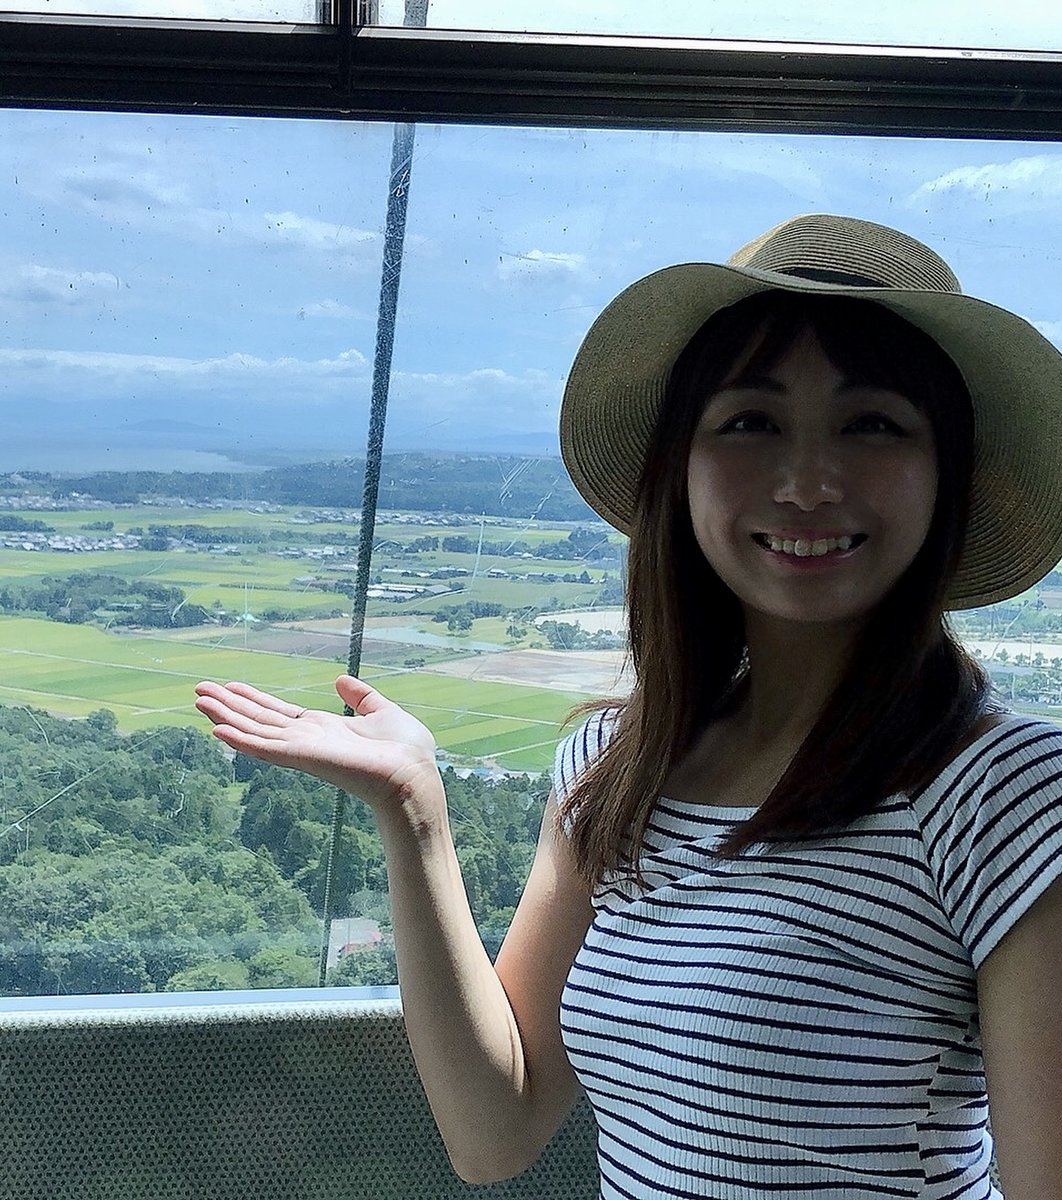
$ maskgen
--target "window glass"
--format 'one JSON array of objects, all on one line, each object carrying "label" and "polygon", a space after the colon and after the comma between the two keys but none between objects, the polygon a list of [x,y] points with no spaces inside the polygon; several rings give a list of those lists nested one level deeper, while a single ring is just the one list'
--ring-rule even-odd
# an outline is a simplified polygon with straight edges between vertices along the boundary
[{"label": "window glass", "polygon": [[[323,864],[334,793],[301,777],[225,756],[191,705],[197,679],[244,679],[301,704],[339,709],[332,685],[347,657],[393,131],[381,124],[0,110],[0,200],[8,232],[0,253],[0,781],[0,993],[11,995],[313,986],[322,934]],[[529,868],[554,747],[570,707],[622,688],[622,542],[576,495],[558,458],[557,415],[567,368],[594,315],[627,283],[670,262],[725,259],[738,245],[796,212],[835,211],[896,225],[942,251],[970,293],[1017,310],[1062,344],[1058,291],[1062,148],[1010,142],[420,126],[404,179],[409,203],[363,663],[363,675],[422,719],[436,735],[465,879],[487,946],[496,951]],[[1022,598],[954,619],[1016,708],[1062,715],[1062,576],[1053,574]],[[382,855],[369,813],[351,805],[337,877],[329,982],[383,985],[395,981]]]},{"label": "window glass", "polygon": [[325,20],[327,0],[22,0],[22,3],[0,6],[0,12],[28,12],[59,15],[82,15],[132,17],[156,17],[218,21],[253,21],[291,23],[317,23]]},{"label": "window glass", "polygon": [[[426,22],[429,28],[704,38],[834,42],[856,44],[918,45],[1050,50],[1062,47],[1058,22],[1051,8],[1037,0],[1019,0],[1005,6],[985,0],[935,0],[929,4],[914,0],[889,0],[873,5],[850,4],[845,0],[828,0],[812,5],[785,5],[763,0],[752,3],[747,0],[662,0],[652,5],[628,0],[517,0],[502,6],[482,0],[430,0]],[[399,26],[403,24],[404,0],[379,0],[379,22]]]}]

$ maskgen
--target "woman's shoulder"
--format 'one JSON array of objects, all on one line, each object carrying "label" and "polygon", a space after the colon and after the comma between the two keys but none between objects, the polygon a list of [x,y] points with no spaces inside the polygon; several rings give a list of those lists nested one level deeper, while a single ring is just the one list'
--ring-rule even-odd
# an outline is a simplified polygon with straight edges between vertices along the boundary
[{"label": "woman's shoulder", "polygon": [[977,969],[1004,934],[1062,870],[1062,727],[1035,716],[1009,712],[981,722],[966,740],[967,744],[938,777],[912,800],[926,853],[926,860],[945,909]]},{"label": "woman's shoulder", "polygon": [[948,796],[974,787],[1003,786],[1015,783],[1020,772],[1031,764],[1044,768],[1049,776],[1062,771],[1062,726],[1039,717],[1005,709],[986,713],[975,722],[955,747],[945,766],[929,784],[920,791],[921,796]]},{"label": "woman's shoulder", "polygon": [[577,728],[560,741],[556,749],[553,778],[555,792],[559,799],[568,794],[578,777],[603,751],[616,727],[622,708],[617,704],[608,704],[591,712]]},{"label": "woman's shoulder", "polygon": [[956,747],[955,760],[971,749],[975,751],[975,758],[989,749],[1007,748],[1011,750],[1026,743],[1028,739],[1054,735],[1062,739],[1062,726],[1034,715],[1022,714],[1010,709],[1000,709],[983,714]]}]

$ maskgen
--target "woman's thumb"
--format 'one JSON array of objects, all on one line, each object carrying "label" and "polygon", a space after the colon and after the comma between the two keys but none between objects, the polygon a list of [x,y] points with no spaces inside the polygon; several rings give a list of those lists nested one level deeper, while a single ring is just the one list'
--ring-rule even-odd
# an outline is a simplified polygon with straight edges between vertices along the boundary
[{"label": "woman's thumb", "polygon": [[335,683],[337,693],[347,706],[358,715],[365,715],[378,709],[387,700],[379,692],[363,681],[352,676],[344,674],[338,677]]}]

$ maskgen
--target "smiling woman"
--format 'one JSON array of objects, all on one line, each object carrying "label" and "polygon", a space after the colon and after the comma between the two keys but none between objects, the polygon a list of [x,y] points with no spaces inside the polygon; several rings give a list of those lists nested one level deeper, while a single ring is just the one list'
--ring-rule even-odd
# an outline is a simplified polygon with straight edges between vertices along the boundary
[{"label": "smiling woman", "polygon": [[[881,385],[853,384],[825,354],[813,327],[831,319],[808,304],[805,313],[771,314],[785,333],[759,332],[707,400],[692,441],[686,475],[694,538],[713,569],[742,602],[748,642],[785,645],[785,661],[801,684],[801,702],[820,703],[807,689],[805,652],[818,662],[847,654],[850,631],[875,607],[916,557],[930,527],[937,490],[936,456],[931,421],[911,401]],[[836,345],[856,322],[845,313],[827,341]],[[814,625],[810,642],[800,639],[808,621]],[[810,583],[794,590],[793,575]]]},{"label": "smiling woman", "polygon": [[[0,726],[0,989],[29,1007],[4,1120],[9,1187],[22,1196],[402,1197],[466,1197],[429,1129],[396,1000],[382,1025],[343,986],[402,979],[402,1011],[453,1162],[466,1178],[495,1181],[531,1164],[582,1091],[582,1130],[601,1135],[598,1181],[591,1146],[491,1195],[550,1197],[805,1194],[985,1197],[990,1154],[977,1020],[984,1013],[994,1106],[1016,1175],[1006,1200],[1047,1200],[1054,1097],[1031,1066],[1054,1067],[1053,1025],[1028,1018],[1051,1010],[1050,921],[1021,915],[1054,870],[1057,733],[1041,721],[1006,713],[995,729],[975,720],[986,682],[943,642],[909,689],[902,676],[923,643],[917,621],[963,532],[924,520],[959,521],[965,469],[1036,492],[1001,428],[972,447],[960,421],[938,419],[965,388],[911,332],[917,313],[829,313],[813,277],[791,314],[765,301],[760,320],[727,293],[738,322],[718,364],[689,361],[688,427],[662,426],[660,469],[687,524],[650,527],[624,564],[627,509],[591,510],[566,479],[556,422],[569,366],[594,317],[623,285],[677,261],[714,263],[794,210],[828,207],[895,224],[948,259],[971,291],[1024,312],[1057,341],[1059,148],[1041,139],[1054,110],[1050,57],[868,54],[876,92],[841,87],[824,52],[546,37],[477,39],[438,31],[478,10],[431,0],[433,31],[196,28],[192,16],[286,20],[319,4],[167,4],[176,20],[1,19],[2,97],[33,95],[28,108],[0,107],[0,406],[0,648],[6,668]],[[592,807],[593,759],[617,727],[597,713],[561,744],[552,802],[546,774],[565,707],[607,688],[607,652],[576,650],[567,605],[612,611],[658,541],[703,575],[657,574],[683,600],[689,652],[667,661],[675,615],[634,604],[633,635],[645,699],[639,751],[658,780],[647,837],[580,854],[582,798],[592,836],[656,786],[627,769]],[[610,32],[823,35],[833,15],[856,37],[887,28],[886,6],[641,5],[531,6],[529,23],[628,20]],[[653,396],[710,313],[653,326],[685,276],[676,270],[609,350],[592,390],[606,399],[594,436],[610,488],[638,478],[604,433],[628,433],[625,370],[648,345],[666,354]],[[1016,592],[1038,581],[1025,569],[958,595],[965,632],[1037,636],[1058,616]],[[392,511],[367,563],[355,564],[372,378],[390,378],[381,505]],[[409,195],[401,300],[380,331],[395,336],[393,369],[374,357],[387,199]],[[349,616],[333,650],[301,618],[343,612],[371,579],[361,678],[331,687],[351,640]],[[866,608],[868,654],[799,765],[799,737]],[[985,567],[1026,553],[1059,491],[1048,475],[1019,538],[970,524]],[[153,1032],[83,1017],[75,993],[99,992],[97,1013],[121,1010],[136,989],[158,996]],[[369,636],[384,612],[408,629],[451,627],[444,648]],[[1018,706],[1048,692],[1047,672],[1018,669],[1004,679]],[[391,120],[414,115],[417,140],[390,172]],[[785,819],[817,821],[797,849],[761,844]],[[906,6],[895,35],[921,38],[938,6]],[[1014,328],[1028,383],[1051,348]],[[948,136],[903,138],[926,98]],[[901,774],[951,755],[954,768],[923,791]],[[538,54],[548,97],[530,106],[521,62]],[[734,70],[755,74],[771,76],[751,104],[732,97]],[[692,723],[686,744],[661,751],[656,720]],[[829,267],[897,285],[871,256]],[[255,680],[255,691],[205,684],[195,713],[188,688],[198,678]],[[929,252],[905,289],[949,279]],[[946,503],[930,503],[927,421]],[[220,1068],[211,1034],[225,1021],[233,1033]],[[998,348],[970,318],[967,351]],[[732,709],[708,721],[710,703],[734,684]],[[337,799],[334,783],[367,794],[374,808]],[[320,1020],[302,992],[325,975]],[[1037,423],[1045,457],[1062,459],[1048,424]],[[388,0],[358,15],[405,18]],[[911,584],[890,612],[873,598]],[[996,103],[980,127],[966,104]],[[29,88],[49,54],[55,76]],[[749,844],[721,855],[720,834]]]},{"label": "smiling woman", "polygon": [[[1008,1107],[1009,1154],[1028,1180],[1052,1180],[1062,1153],[1052,1116],[1040,1116],[1037,1134],[1016,1133],[1029,1107],[1000,1046],[1050,1062],[1037,1111],[1050,1112],[1062,1063],[1062,1025],[1031,1037],[1001,1012],[994,952],[1006,934],[1044,1007],[1056,973],[1039,970],[1035,948],[1055,929],[1062,862],[1062,733],[1006,710],[990,694],[990,678],[951,633],[944,610],[1013,593],[1054,564],[1062,541],[1062,513],[1039,506],[1040,490],[1062,486],[1062,355],[1022,318],[964,296],[944,260],[912,237],[861,219],[816,214],[785,221],[720,264],[669,267],[631,285],[594,321],[569,376],[559,424],[565,462],[587,502],[631,538],[627,599],[635,680],[629,696],[580,706],[593,712],[560,746],[532,871],[495,964],[490,963],[471,917],[429,729],[375,688],[346,674],[335,682],[346,716],[307,709],[243,683],[199,683],[196,703],[230,749],[327,780],[371,805],[386,852],[405,1020],[421,1077],[455,1169],[471,1183],[508,1178],[537,1160],[583,1087],[595,1111],[603,1200],[670,1194],[766,1195],[780,1187],[856,1198],[882,1194],[984,1196],[992,1151],[978,1010],[979,985],[1000,1028],[993,1036],[994,1093]],[[1014,465],[1007,488],[983,464],[994,456]],[[1016,523],[1029,533],[1015,546],[1003,536]],[[1035,926],[1021,916],[1043,895]]]},{"label": "smiling woman", "polygon": [[[1017,591],[1056,561],[1062,539],[1062,514],[1038,497],[1060,483],[1055,455],[1062,446],[1062,356],[1019,317],[963,296],[953,273],[931,249],[894,230],[841,216],[799,216],[766,232],[727,261],[666,268],[631,285],[605,309],[585,339],[568,382],[561,423],[565,461],[590,504],[631,535],[628,594],[635,685],[629,698],[605,701],[558,749],[555,783],[563,830],[597,914],[560,995],[562,1042],[600,1117],[603,1196],[624,1195],[634,1179],[691,1191],[702,1184],[808,1187],[861,1196],[887,1181],[982,1196],[988,1156],[983,1066],[964,1059],[977,1045],[975,993],[996,944],[1018,916],[990,917],[1062,889],[1062,738],[1054,727],[1003,714],[984,672],[951,634],[943,612]],[[944,979],[928,927],[947,931],[965,997],[934,1030],[911,979]],[[941,1123],[927,1060],[964,1079],[969,1120]],[[1022,1144],[1040,1164],[1027,1177],[1047,1180],[1062,1159],[1062,1144],[1043,1122],[1046,1138]],[[1062,1065],[1062,1027],[1054,1021],[1043,1041],[1055,1080]],[[1052,977],[1027,964],[1024,978],[1046,1006]],[[841,1143],[834,1122],[807,1119],[825,1101],[844,1117]],[[889,1118],[877,1098],[884,1075],[869,1064],[889,1063]],[[1002,457],[1015,467],[1005,487],[984,463]],[[656,1084],[652,1114],[639,1099],[647,1072]],[[764,1132],[756,1158],[748,1158],[748,1122]],[[1054,1082],[1039,1087],[1040,1108],[1052,1109]],[[1009,549],[1015,525],[1028,534],[1017,557]],[[1041,934],[1026,921],[1028,964]],[[1013,1075],[1005,1070],[997,1092],[1008,1105]],[[1019,828],[1035,831],[1021,852],[1012,843]],[[831,554],[830,539],[854,539]]]}]

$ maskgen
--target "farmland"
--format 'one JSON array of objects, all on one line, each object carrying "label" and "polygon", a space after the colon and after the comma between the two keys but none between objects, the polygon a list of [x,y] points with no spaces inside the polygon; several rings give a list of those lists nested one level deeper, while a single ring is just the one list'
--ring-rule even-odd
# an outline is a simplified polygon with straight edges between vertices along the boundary
[{"label": "farmland", "polygon": [[[77,718],[104,707],[114,712],[120,730],[132,733],[164,724],[207,726],[192,706],[192,688],[200,678],[243,679],[303,704],[337,708],[333,680],[346,664],[351,597],[335,585],[352,579],[358,525],[351,519],[332,520],[273,505],[266,512],[133,505],[90,510],[25,511],[67,538],[109,525],[115,535],[181,524],[228,530],[239,527],[246,540],[236,545],[174,544],[166,549],[0,549],[0,586],[89,572],[182,589],[185,602],[209,610],[210,622],[186,628],[139,628],[109,623],[105,612],[89,623],[66,623],[27,613],[0,616],[0,702]],[[449,524],[422,516],[378,524],[371,576],[377,587],[367,615],[361,673],[430,727],[445,757],[458,764],[489,763],[508,770],[546,770],[565,715],[615,676],[619,655],[586,655],[584,682],[577,653],[550,655],[532,621],[541,612],[593,605],[607,574],[589,563],[484,553],[481,545],[518,541],[534,547],[567,539],[571,525],[527,529],[499,521]],[[475,601],[501,606],[518,621],[497,615],[474,619],[468,629],[456,631],[432,617],[438,610]],[[480,553],[407,549],[411,539],[427,533],[434,539],[472,536]],[[462,573],[460,583],[436,583],[409,599],[387,588],[420,587],[440,568]]]}]

